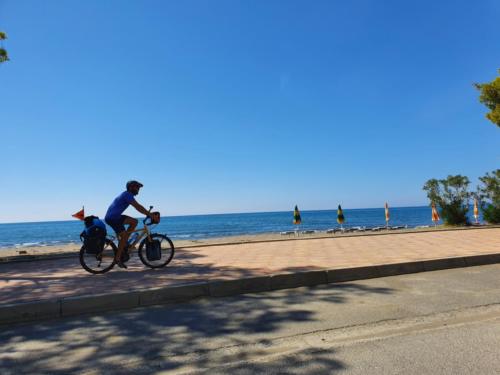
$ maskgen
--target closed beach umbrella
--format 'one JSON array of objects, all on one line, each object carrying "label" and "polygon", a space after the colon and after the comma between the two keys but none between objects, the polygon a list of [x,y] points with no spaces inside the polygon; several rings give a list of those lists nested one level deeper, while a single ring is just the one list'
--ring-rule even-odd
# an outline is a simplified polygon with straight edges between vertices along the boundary
[{"label": "closed beach umbrella", "polygon": [[297,225],[301,224],[301,218],[300,213],[296,204],[294,211],[293,218],[293,224]]},{"label": "closed beach umbrella", "polygon": [[436,204],[432,203],[432,220],[437,226],[437,222],[441,219],[440,218],[435,205]]},{"label": "closed beach umbrella", "polygon": [[82,207],[82,209],[71,216],[73,217],[80,220],[84,220],[85,217],[84,212],[84,207]]},{"label": "closed beach umbrella", "polygon": [[385,214],[386,226],[388,226],[389,218],[390,220],[389,209],[387,201],[385,204]]},{"label": "closed beach umbrella", "polygon": [[342,209],[340,205],[338,205],[337,216],[337,221],[342,227],[342,225],[344,222],[344,217]]},{"label": "closed beach umbrella", "polygon": [[478,207],[478,203],[477,198],[474,198],[474,202],[473,215],[475,219],[476,223],[478,223],[479,212]]}]

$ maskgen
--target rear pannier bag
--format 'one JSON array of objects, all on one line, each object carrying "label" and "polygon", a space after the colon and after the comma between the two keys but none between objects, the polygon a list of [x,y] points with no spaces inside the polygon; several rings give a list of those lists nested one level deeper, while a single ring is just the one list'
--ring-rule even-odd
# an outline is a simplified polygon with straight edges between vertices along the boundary
[{"label": "rear pannier bag", "polygon": [[149,261],[153,261],[160,260],[161,258],[161,244],[159,240],[152,240],[151,242],[147,241],[146,242],[146,256]]},{"label": "rear pannier bag", "polygon": [[80,236],[83,242],[85,250],[88,254],[97,254],[103,251],[105,245],[105,241],[107,233],[105,224],[98,217],[94,216],[89,216],[84,219],[85,223],[85,228]]}]

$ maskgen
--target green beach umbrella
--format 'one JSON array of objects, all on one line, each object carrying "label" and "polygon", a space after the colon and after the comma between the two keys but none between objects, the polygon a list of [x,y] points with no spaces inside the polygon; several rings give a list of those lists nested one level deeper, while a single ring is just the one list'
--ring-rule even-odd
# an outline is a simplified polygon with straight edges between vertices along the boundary
[{"label": "green beach umbrella", "polygon": [[300,213],[296,204],[294,211],[293,218],[293,224],[297,225],[300,224],[301,224],[301,218]]},{"label": "green beach umbrella", "polygon": [[337,216],[337,222],[342,225],[344,222],[344,217],[342,209],[340,205],[338,205]]}]

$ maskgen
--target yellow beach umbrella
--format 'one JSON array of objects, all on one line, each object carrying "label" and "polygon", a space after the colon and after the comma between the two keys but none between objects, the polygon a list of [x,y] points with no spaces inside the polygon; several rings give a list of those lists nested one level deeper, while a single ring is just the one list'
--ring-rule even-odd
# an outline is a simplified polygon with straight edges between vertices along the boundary
[{"label": "yellow beach umbrella", "polygon": [[337,221],[341,226],[342,228],[342,223],[343,225],[345,219],[343,213],[342,209],[340,205],[338,205],[337,216]]},{"label": "yellow beach umbrella", "polygon": [[440,219],[435,203],[432,203],[432,221],[433,221],[436,226],[437,224],[437,223]]},{"label": "yellow beach umbrella", "polygon": [[388,226],[388,223],[390,219],[389,211],[389,207],[387,201],[385,204],[385,214],[386,226]]},{"label": "yellow beach umbrella", "polygon": [[476,223],[478,223],[479,213],[478,207],[478,203],[477,198],[474,198],[473,217],[474,216]]},{"label": "yellow beach umbrella", "polygon": [[293,220],[293,224],[297,225],[301,224],[301,218],[300,213],[298,209],[297,204],[294,209]]}]

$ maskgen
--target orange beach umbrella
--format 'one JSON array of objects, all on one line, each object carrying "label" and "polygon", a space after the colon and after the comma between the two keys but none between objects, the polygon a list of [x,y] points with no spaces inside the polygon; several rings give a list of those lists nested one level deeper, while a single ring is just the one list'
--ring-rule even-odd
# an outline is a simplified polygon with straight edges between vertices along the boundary
[{"label": "orange beach umbrella", "polygon": [[437,226],[437,221],[441,220],[440,219],[440,218],[435,205],[436,204],[432,203],[432,220]]},{"label": "orange beach umbrella", "polygon": [[388,223],[390,218],[389,209],[388,203],[386,201],[385,206],[385,217],[386,223]]},{"label": "orange beach umbrella", "polygon": [[478,207],[478,203],[477,198],[474,198],[473,217],[474,216],[476,223],[478,223],[479,213]]}]

